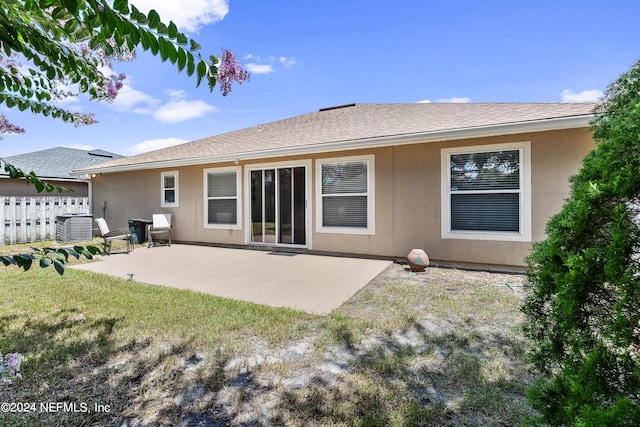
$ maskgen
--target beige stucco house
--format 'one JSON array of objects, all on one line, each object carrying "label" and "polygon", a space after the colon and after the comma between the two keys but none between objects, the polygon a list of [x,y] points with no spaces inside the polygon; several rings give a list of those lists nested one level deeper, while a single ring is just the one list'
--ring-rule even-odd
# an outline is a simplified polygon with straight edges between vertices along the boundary
[{"label": "beige stucco house", "polygon": [[[105,216],[113,227],[126,225],[129,218],[150,218],[153,213],[172,213],[175,241],[259,247],[279,247],[300,250],[404,258],[412,248],[423,248],[433,260],[444,263],[495,266],[522,266],[533,242],[544,238],[545,222],[560,209],[569,192],[568,178],[578,170],[585,155],[594,147],[589,126],[593,104],[507,103],[441,104],[417,103],[413,104],[358,104],[336,107],[101,164],[78,172],[98,174],[93,180],[93,206],[106,206]],[[103,216],[101,207],[93,216]]]}]

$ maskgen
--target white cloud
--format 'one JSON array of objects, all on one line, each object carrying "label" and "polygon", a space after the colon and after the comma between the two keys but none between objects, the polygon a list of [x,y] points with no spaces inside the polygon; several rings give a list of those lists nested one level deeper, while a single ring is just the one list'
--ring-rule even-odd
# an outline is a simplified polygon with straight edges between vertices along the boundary
[{"label": "white cloud", "polygon": [[190,101],[186,99],[188,94],[183,90],[170,89],[165,91],[169,98],[169,102],[164,102],[132,87],[131,80],[127,80],[114,101],[109,104],[113,109],[119,112],[131,112],[135,114],[150,115],[155,119],[164,123],[177,123],[201,117],[207,113],[215,110],[215,107],[210,105],[203,101],[196,100]]},{"label": "white cloud", "polygon": [[467,97],[453,97],[451,98],[447,98],[439,99],[435,101],[427,100],[429,99],[425,100],[418,101],[418,103],[430,103],[434,102],[439,103],[469,103],[471,102],[471,98]]},{"label": "white cloud", "polygon": [[597,89],[591,90],[585,90],[581,92],[577,93],[572,93],[574,92],[570,89],[563,90],[561,95],[563,103],[575,102],[576,103],[582,103],[597,102],[603,96],[603,92]]},{"label": "white cloud", "polygon": [[128,79],[123,82],[123,86],[119,91],[118,95],[109,105],[118,112],[127,112],[131,111],[138,114],[150,114],[152,111],[161,101],[143,92],[133,88],[131,85],[131,79]]},{"label": "white cloud", "polygon": [[245,66],[246,70],[250,72],[252,74],[268,74],[274,71],[273,67],[271,65],[265,64],[247,63]]},{"label": "white cloud", "polygon": [[296,60],[294,58],[283,56],[278,57],[272,56],[263,59],[261,56],[252,54],[246,54],[243,59],[252,61],[245,65],[246,70],[253,74],[267,74],[275,72],[274,65],[280,65],[286,67],[290,67],[296,64]]},{"label": "white cloud", "polygon": [[189,101],[182,99],[178,99],[164,104],[153,113],[153,117],[160,122],[169,123],[177,123],[201,117],[210,112],[214,111],[216,108],[202,101]]},{"label": "white cloud", "polygon": [[135,0],[135,6],[142,12],[146,14],[152,9],[156,10],[160,16],[162,22],[168,25],[169,21],[173,21],[177,26],[180,31],[190,33],[197,32],[202,26],[222,20],[229,13],[229,5],[227,0]]},{"label": "white cloud", "polygon": [[163,138],[165,139],[146,140],[131,147],[125,149],[128,153],[135,154],[151,151],[188,142],[187,140],[179,138]]},{"label": "white cloud", "polygon": [[165,91],[169,96],[171,98],[175,100],[182,99],[186,98],[187,93],[183,90],[175,89],[169,89]]},{"label": "white cloud", "polygon": [[296,64],[296,63],[295,59],[291,58],[287,58],[287,57],[282,56],[278,58],[278,61],[286,67],[288,67]]}]

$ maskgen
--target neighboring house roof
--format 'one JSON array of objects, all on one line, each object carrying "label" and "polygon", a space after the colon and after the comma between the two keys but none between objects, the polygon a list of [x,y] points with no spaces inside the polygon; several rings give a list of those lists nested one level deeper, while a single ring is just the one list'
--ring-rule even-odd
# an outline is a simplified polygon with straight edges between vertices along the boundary
[{"label": "neighboring house roof", "polygon": [[93,172],[109,172],[179,166],[226,161],[252,159],[422,142],[427,142],[569,128],[588,127],[594,104],[548,103],[472,103],[462,104],[440,103],[413,103],[409,104],[356,104],[319,110],[315,112],[252,127],[129,157],[92,167],[86,170]]},{"label": "neighboring house roof", "polygon": [[[96,165],[105,162],[123,158],[123,156],[98,149],[92,150],[85,150],[63,147],[57,147],[3,158],[6,162],[22,170],[26,173],[33,171],[41,178],[73,179],[77,180],[78,176],[70,174],[72,171],[78,169]],[[2,168],[0,170],[0,175],[7,175]]]}]

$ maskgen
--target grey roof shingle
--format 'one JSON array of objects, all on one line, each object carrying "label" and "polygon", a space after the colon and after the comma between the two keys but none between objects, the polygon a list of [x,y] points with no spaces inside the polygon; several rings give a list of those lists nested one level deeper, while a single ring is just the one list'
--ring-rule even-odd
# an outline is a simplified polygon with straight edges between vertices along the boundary
[{"label": "grey roof shingle", "polygon": [[[6,162],[11,164],[27,173],[34,171],[40,178],[48,178],[79,179],[75,176],[71,175],[71,171],[123,158],[123,156],[98,149],[92,150],[85,150],[63,147],[56,147],[39,151],[12,156],[3,158]],[[3,169],[0,169],[0,174],[6,175]]]},{"label": "grey roof shingle", "polygon": [[198,140],[101,164],[100,169],[112,167],[135,166],[147,167],[152,164],[177,160],[193,159],[194,165],[198,158],[213,158],[232,154],[253,153],[275,149],[313,147],[320,149],[323,145],[344,141],[353,141],[407,135],[432,133],[461,129],[540,121],[560,118],[591,115],[594,104],[546,103],[473,103],[463,104],[441,103],[413,103],[409,104],[355,104],[341,108],[327,109]]}]

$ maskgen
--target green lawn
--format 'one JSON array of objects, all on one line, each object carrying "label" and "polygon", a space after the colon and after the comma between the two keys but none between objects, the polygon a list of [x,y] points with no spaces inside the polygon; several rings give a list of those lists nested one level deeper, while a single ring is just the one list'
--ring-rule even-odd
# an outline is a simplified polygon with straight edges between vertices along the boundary
[{"label": "green lawn", "polygon": [[[69,268],[61,278],[53,269],[32,268],[28,273],[12,268],[0,268],[0,291],[4,297],[0,310],[0,351],[23,353],[22,379],[0,387],[0,401],[36,403],[36,410],[28,413],[0,413],[0,425],[195,425],[214,422],[301,425],[515,425],[530,412],[523,395],[529,379],[522,360],[526,344],[519,329],[519,299],[499,288],[480,286],[503,282],[506,276],[429,268],[425,275],[410,275],[396,265],[393,270],[364,288],[359,294],[328,316],[316,316],[293,310],[272,308],[176,289],[146,285]],[[39,405],[45,402],[64,402],[77,405],[43,413]]]}]

